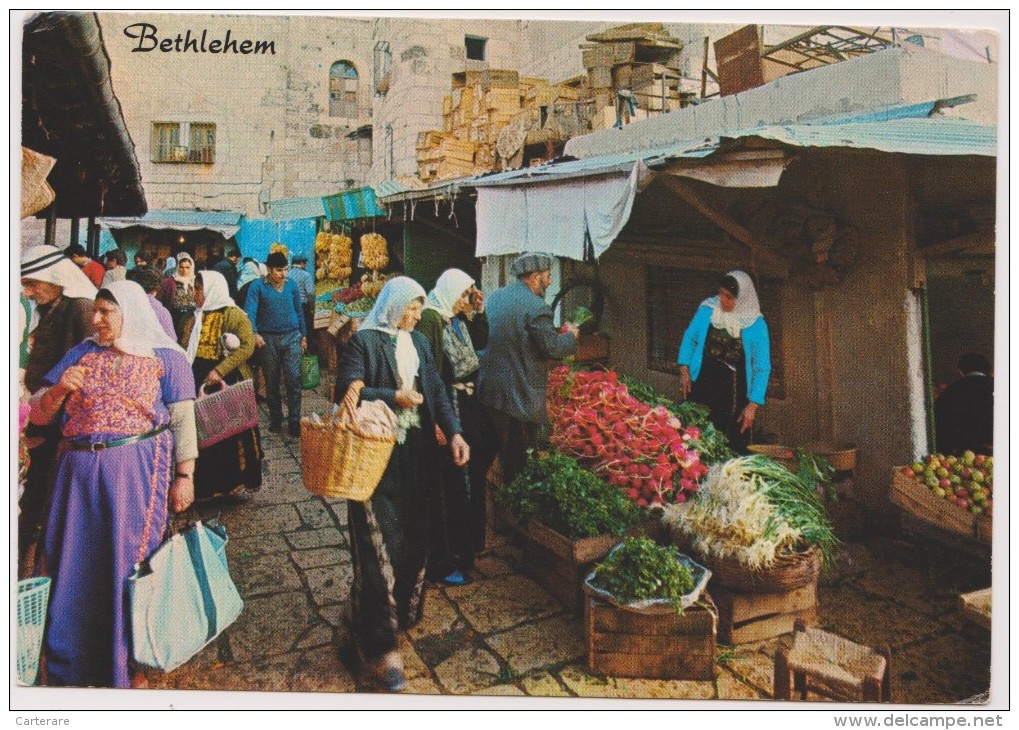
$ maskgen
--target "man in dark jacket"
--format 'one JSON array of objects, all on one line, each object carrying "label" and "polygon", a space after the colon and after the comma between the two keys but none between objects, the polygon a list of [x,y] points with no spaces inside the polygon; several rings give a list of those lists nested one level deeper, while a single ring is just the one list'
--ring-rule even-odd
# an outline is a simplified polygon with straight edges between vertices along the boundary
[{"label": "man in dark jacket", "polygon": [[[43,378],[63,357],[69,350],[94,333],[92,304],[97,290],[84,272],[61,250],[49,245],[39,245],[24,251],[21,260],[21,283],[25,295],[35,303],[35,311],[30,324],[29,347],[25,372],[25,385],[29,393],[34,393],[44,385]],[[30,444],[30,464],[19,508],[19,572],[25,576],[30,569],[31,551],[40,530],[49,484],[50,467],[55,462],[60,433],[58,426],[44,427],[29,424],[24,433]]]},{"label": "man in dark jacket", "polygon": [[525,466],[527,449],[535,446],[538,427],[547,421],[546,394],[549,360],[563,358],[577,351],[578,328],[569,322],[562,333],[555,328],[552,309],[543,299],[551,282],[552,255],[526,252],[513,261],[510,273],[516,280],[493,293],[487,300],[489,327],[488,345],[481,355],[478,382],[479,398],[488,411],[499,437],[499,451],[504,483],[510,482]]},{"label": "man in dark jacket", "polygon": [[227,252],[225,257],[222,257],[222,246],[220,245],[214,248],[214,254],[218,259],[212,263],[212,270],[218,272],[223,275],[227,283],[229,296],[236,301],[237,291],[237,284],[239,273],[237,265],[240,260],[240,251],[235,247],[231,247]]},{"label": "man in dark jacket", "polygon": [[940,453],[960,455],[967,450],[988,455],[992,454],[993,436],[993,402],[994,382],[991,373],[991,365],[987,358],[977,353],[967,353],[960,358],[958,365],[960,379],[948,386],[937,399],[935,406],[935,422],[937,449]]}]

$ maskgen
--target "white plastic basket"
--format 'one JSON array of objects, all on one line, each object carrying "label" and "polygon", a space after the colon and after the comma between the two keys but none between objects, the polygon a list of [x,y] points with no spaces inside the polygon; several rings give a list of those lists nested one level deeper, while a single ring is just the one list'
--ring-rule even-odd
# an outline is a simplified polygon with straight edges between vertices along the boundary
[{"label": "white plastic basket", "polygon": [[50,578],[42,577],[23,580],[18,582],[17,623],[17,675],[19,684],[34,685],[37,677],[44,632],[50,588]]}]

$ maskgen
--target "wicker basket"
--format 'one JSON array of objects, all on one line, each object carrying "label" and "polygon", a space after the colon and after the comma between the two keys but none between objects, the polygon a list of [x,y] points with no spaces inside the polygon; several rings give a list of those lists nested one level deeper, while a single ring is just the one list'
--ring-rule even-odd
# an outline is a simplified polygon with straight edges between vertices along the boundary
[{"label": "wicker basket", "polygon": [[308,491],[325,497],[345,499],[362,502],[370,499],[381,479],[390,459],[396,439],[395,434],[387,437],[364,433],[355,426],[354,417],[360,393],[365,384],[361,381],[354,381],[348,388],[340,408],[338,419],[320,424],[303,417],[301,424],[301,444],[302,476],[305,487]]},{"label": "wicker basket", "polygon": [[693,549],[688,539],[675,530],[671,530],[672,542],[706,568],[711,571],[713,583],[737,592],[774,593],[790,591],[814,583],[818,580],[823,562],[820,550],[817,546],[811,546],[804,552],[791,555],[780,556],[772,567],[765,569],[756,569],[746,566],[731,558],[722,559],[704,555]]},{"label": "wicker basket", "polygon": [[787,446],[768,444],[750,444],[746,447],[751,453],[764,455],[773,459],[790,471],[796,472],[798,468],[797,460],[793,449]]},{"label": "wicker basket", "polygon": [[836,471],[851,471],[855,469],[857,457],[857,449],[850,444],[834,444],[827,442],[812,442],[804,445],[805,449],[828,460]]}]

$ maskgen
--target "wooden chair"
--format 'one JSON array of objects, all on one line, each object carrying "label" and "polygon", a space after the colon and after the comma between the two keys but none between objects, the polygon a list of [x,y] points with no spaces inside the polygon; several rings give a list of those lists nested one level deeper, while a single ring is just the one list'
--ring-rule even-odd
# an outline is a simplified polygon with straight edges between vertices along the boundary
[{"label": "wooden chair", "polygon": [[854,702],[890,702],[890,675],[891,669],[890,651],[887,645],[878,650],[858,644],[820,629],[807,627],[800,619],[796,623],[791,647],[779,647],[774,660],[774,698],[784,700],[807,699],[808,677],[813,691],[836,700]]}]

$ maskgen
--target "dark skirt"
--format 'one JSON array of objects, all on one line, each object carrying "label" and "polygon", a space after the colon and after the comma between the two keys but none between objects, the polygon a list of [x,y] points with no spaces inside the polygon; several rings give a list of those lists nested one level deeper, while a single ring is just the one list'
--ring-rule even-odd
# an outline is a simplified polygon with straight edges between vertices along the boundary
[{"label": "dark skirt", "polygon": [[[225,495],[237,494],[243,490],[256,491],[261,487],[262,481],[261,463],[264,456],[258,426],[200,450],[195,466],[194,483],[196,500],[206,500]],[[217,362],[197,357],[192,367],[196,386],[200,386]],[[231,384],[241,381],[240,373],[235,371],[225,378]]]},{"label": "dark skirt", "polygon": [[693,384],[689,399],[709,407],[709,419],[716,428],[727,436],[731,448],[738,453],[748,453],[746,448],[751,432],[740,433],[738,417],[749,401],[746,392],[745,368],[742,361],[735,371],[716,358],[705,355],[697,381]]},{"label": "dark skirt", "polygon": [[348,520],[354,577],[351,591],[352,625],[354,639],[364,658],[375,659],[397,648],[399,630],[409,628],[419,621],[423,613],[425,568],[429,533],[428,504],[434,492],[429,476],[434,474],[434,427],[429,424],[426,428],[409,429],[404,444],[396,444],[382,480],[371,498],[365,502],[348,501]]},{"label": "dark skirt", "polygon": [[432,529],[429,547],[429,579],[439,581],[456,569],[465,570],[472,566],[477,553],[484,549],[486,532],[487,473],[495,457],[496,437],[489,419],[476,394],[472,396],[461,390],[453,390],[453,399],[463,430],[463,436],[470,448],[471,458],[465,468],[454,465],[449,447],[443,449],[440,455],[441,488],[431,506]]}]

